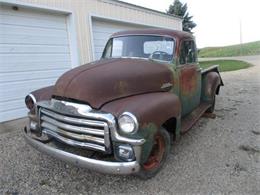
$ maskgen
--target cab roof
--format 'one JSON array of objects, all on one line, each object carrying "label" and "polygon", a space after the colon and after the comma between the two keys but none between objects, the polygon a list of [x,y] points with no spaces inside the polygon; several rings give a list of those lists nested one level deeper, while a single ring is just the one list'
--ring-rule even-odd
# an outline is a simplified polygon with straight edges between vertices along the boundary
[{"label": "cab roof", "polygon": [[112,34],[111,38],[112,37],[116,37],[132,35],[153,35],[168,36],[174,38],[178,40],[187,39],[185,38],[194,39],[194,36],[190,33],[182,31],[173,30],[163,29],[142,29],[140,30],[134,30],[122,31]]}]

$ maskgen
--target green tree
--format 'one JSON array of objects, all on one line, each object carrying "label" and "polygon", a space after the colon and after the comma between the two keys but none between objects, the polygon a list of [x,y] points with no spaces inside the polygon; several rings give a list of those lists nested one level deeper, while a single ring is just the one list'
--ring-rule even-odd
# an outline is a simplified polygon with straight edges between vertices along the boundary
[{"label": "green tree", "polygon": [[189,12],[186,10],[188,10],[187,3],[184,4],[178,0],[174,0],[174,2],[170,5],[168,10],[167,11],[168,14],[171,14],[182,17],[183,19],[182,26],[183,24],[183,31],[189,32],[192,33],[192,31],[191,30],[197,26],[195,22],[192,21],[193,16],[189,16]]}]

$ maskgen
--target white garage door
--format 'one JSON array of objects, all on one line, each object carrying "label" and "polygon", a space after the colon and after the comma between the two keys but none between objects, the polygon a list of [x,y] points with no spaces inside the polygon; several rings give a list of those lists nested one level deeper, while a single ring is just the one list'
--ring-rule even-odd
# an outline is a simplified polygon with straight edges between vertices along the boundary
[{"label": "white garage door", "polygon": [[24,104],[24,98],[30,91],[53,84],[60,75],[71,68],[71,61],[69,49],[69,45],[66,19],[66,15],[59,15],[27,9],[20,8],[17,10],[11,7],[2,5],[0,8],[0,122],[14,119],[26,116],[27,110]]},{"label": "white garage door", "polygon": [[147,28],[149,27],[145,26],[131,24],[118,22],[107,21],[104,21],[96,19],[93,19],[92,24],[93,33],[94,53],[95,60],[97,60],[101,58],[103,50],[107,41],[112,34],[119,31],[136,29]]}]

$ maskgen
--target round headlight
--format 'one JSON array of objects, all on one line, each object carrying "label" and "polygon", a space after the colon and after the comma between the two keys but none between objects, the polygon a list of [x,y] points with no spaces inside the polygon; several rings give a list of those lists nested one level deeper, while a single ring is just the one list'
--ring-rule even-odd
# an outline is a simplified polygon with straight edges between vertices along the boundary
[{"label": "round headlight", "polygon": [[28,109],[30,110],[34,109],[36,102],[36,98],[31,94],[30,94],[26,96],[25,99],[25,103]]},{"label": "round headlight", "polygon": [[135,133],[138,129],[138,122],[135,116],[132,114],[128,112],[124,112],[118,119],[118,123],[120,130],[124,132],[125,133]]}]

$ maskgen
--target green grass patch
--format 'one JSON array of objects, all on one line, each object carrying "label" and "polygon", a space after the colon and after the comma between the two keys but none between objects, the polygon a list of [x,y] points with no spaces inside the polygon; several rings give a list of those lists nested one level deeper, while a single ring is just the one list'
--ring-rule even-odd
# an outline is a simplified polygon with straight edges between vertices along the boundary
[{"label": "green grass patch", "polygon": [[214,60],[212,61],[207,61],[199,62],[200,66],[204,69],[209,67],[213,65],[219,65],[219,68],[220,72],[232,71],[236,70],[243,69],[247,68],[251,66],[252,65],[248,63],[243,61],[233,60]]},{"label": "green grass patch", "polygon": [[242,46],[240,45],[235,45],[223,47],[210,47],[204,48],[199,50],[199,57],[226,57],[239,56],[256,55],[260,55],[260,41],[255,41],[257,42],[253,42],[242,44]]}]

